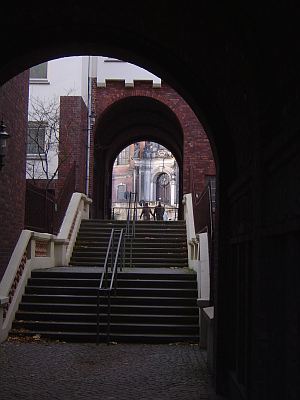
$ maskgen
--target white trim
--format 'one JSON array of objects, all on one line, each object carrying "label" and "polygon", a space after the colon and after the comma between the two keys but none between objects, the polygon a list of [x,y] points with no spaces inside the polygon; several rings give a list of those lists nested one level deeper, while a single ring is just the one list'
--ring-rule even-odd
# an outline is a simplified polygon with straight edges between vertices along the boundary
[{"label": "white trim", "polygon": [[37,84],[50,85],[50,81],[46,78],[30,78],[29,83],[32,84]]}]

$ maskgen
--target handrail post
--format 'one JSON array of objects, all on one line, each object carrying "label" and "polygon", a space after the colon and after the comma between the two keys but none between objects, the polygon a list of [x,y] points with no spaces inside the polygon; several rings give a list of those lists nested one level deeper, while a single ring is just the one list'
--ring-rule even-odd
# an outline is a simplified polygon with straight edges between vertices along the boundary
[{"label": "handrail post", "polygon": [[107,326],[107,345],[109,345],[110,339],[110,324],[111,320],[110,322],[111,308],[111,301],[110,290],[108,290],[108,298],[107,296],[108,301],[107,302],[108,312],[107,319],[108,317]]},{"label": "handrail post", "polygon": [[123,268],[124,267],[125,267],[126,250],[126,235],[123,235],[123,247],[122,262],[122,267],[121,271]]},{"label": "handrail post", "polygon": [[114,259],[114,248],[115,242],[114,244],[115,234],[115,230],[113,229],[112,243],[111,254],[111,271],[112,271]]},{"label": "handrail post", "polygon": [[97,299],[97,333],[96,344],[99,345],[100,326],[100,315],[99,311],[100,303],[100,290],[98,290]]},{"label": "handrail post", "polygon": [[111,232],[109,242],[107,248],[106,254],[103,271],[101,277],[98,289],[97,300],[97,307],[96,311],[97,313],[97,332],[96,343],[99,344],[100,326],[100,291],[103,290],[102,285],[104,280],[105,288],[106,293],[109,289],[108,282],[108,276],[109,268],[108,264],[109,260],[109,255],[110,251],[112,256],[112,254],[111,249],[113,241],[114,229],[112,229]]},{"label": "handrail post", "polygon": [[132,253],[133,243],[133,239],[131,236],[130,245],[130,269],[132,266]]},{"label": "handrail post", "polygon": [[[104,279],[106,283],[109,270],[108,261],[109,253],[111,250],[111,277],[109,286],[108,287],[107,282],[104,290],[106,295],[107,303],[107,345],[110,341],[111,321],[111,293],[114,288],[114,294],[116,293],[117,287],[118,268],[122,271],[122,260],[119,259],[120,251],[122,252],[123,241],[125,236],[123,228],[117,230],[113,228],[111,232],[109,243],[107,249],[105,261],[104,268],[100,281],[98,290],[97,301],[97,336],[96,343],[99,344],[100,326],[100,291],[103,290],[102,285]],[[119,231],[119,237],[117,247],[115,252],[113,251],[115,243],[114,240],[115,232]]]}]

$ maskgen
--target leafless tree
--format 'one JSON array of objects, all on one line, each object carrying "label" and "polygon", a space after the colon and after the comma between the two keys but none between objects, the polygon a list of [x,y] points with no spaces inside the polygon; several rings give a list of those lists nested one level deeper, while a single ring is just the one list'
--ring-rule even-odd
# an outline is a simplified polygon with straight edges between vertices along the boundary
[{"label": "leafless tree", "polygon": [[[60,105],[59,98],[55,97],[45,100],[38,98],[31,97],[30,102],[30,110],[28,114],[28,128],[26,173],[27,177],[34,185],[39,186],[39,182],[43,180],[43,187],[44,215],[47,231],[52,232],[54,222],[53,217],[49,217],[49,211],[52,215],[51,209],[57,211],[57,205],[58,197],[50,195],[49,188],[50,190],[52,181],[57,178],[59,171],[66,161],[71,157],[71,153],[67,153],[68,146],[60,146],[60,139],[59,132],[63,127],[64,135],[64,141],[68,141],[68,132],[70,132],[71,120],[67,126],[62,127],[60,119]],[[49,208],[50,201],[53,206]]]},{"label": "leafless tree", "polygon": [[[27,148],[27,157],[26,170],[27,178],[31,179],[33,184],[37,184],[38,180],[43,179],[45,183],[45,188],[48,189],[53,181],[58,175],[59,170],[65,161],[69,158],[70,154],[63,154],[59,145],[60,109],[59,98],[55,97],[46,100],[31,97],[30,102],[30,110],[28,116],[29,124],[29,128]],[[63,131],[68,132],[68,128]]]}]

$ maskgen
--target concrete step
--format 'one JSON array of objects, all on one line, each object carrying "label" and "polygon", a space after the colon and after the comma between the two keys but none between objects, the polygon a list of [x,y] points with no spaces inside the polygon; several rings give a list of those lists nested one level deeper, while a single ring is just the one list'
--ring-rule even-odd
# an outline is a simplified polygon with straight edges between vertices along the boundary
[{"label": "concrete step", "polygon": [[[107,225],[126,226],[126,221],[124,220],[98,219],[83,219],[82,221],[82,225],[98,225],[100,224]],[[138,225],[143,225],[148,226],[152,225],[163,226],[169,226],[184,225],[185,227],[186,223],[185,220],[167,221],[160,221],[152,220],[146,221],[138,219],[134,222]]]},{"label": "concrete step", "polygon": [[[147,324],[160,324],[175,325],[179,324],[184,325],[198,325],[198,315],[174,315],[166,314],[160,315],[151,314],[147,315],[143,314],[117,314],[112,312],[111,317],[111,323],[127,323],[131,324],[135,323],[140,324],[144,323]],[[97,323],[97,312],[89,313],[52,312],[38,311],[18,311],[16,314],[16,321],[20,322],[24,321],[28,321],[32,322],[37,321],[51,321],[53,322],[58,321],[75,322],[84,323],[82,322]],[[101,309],[100,311],[99,318],[101,322],[107,322],[108,318],[108,314]]]},{"label": "concrete step", "polygon": [[[118,273],[118,279],[120,280],[124,279],[137,280],[162,280],[160,279],[169,280],[183,280],[194,281],[196,280],[196,276],[195,272],[187,269],[183,270],[175,270],[168,268],[160,270],[159,268],[148,269],[144,269],[132,269]],[[37,270],[32,271],[31,278],[43,278],[47,279],[50,278],[73,279],[100,279],[103,269],[99,268],[83,269],[76,267],[59,267],[47,269]]]},{"label": "concrete step", "polygon": [[[172,298],[183,297],[185,298],[190,297],[197,297],[197,289],[165,288],[134,288],[130,287],[124,288],[120,288],[118,287],[115,291],[115,296],[126,297],[174,297]],[[55,294],[59,295],[90,296],[98,296],[98,288],[90,287],[73,287],[65,286],[67,287],[43,286],[27,286],[25,289],[25,294],[51,295]]]},{"label": "concrete step", "polygon": [[[167,254],[159,255],[155,253],[152,256],[152,258],[150,253],[145,254],[138,254],[140,255],[134,254],[132,255],[132,259],[136,263],[141,264],[144,262],[160,265],[166,262],[169,263],[175,262],[179,262],[186,263],[186,257],[172,254]],[[71,259],[71,263],[74,261],[80,262],[81,261],[85,262],[90,262],[91,264],[98,263],[104,263],[105,259],[105,255],[103,256],[96,254],[77,253],[73,255]],[[130,257],[126,255],[124,261],[128,263],[130,261]]]},{"label": "concrete step", "polygon": [[[119,333],[150,334],[180,334],[197,335],[198,331],[198,325],[165,324],[127,323],[111,323],[110,326],[111,333]],[[74,322],[64,321],[21,321],[21,322],[14,320],[12,328],[15,329],[19,329],[31,331],[37,331],[42,332],[46,331],[63,332],[83,332],[88,331],[97,333],[97,326],[96,322],[87,322],[79,323],[78,321]],[[100,322],[100,332],[106,332],[107,327],[106,323]]]},{"label": "concrete step", "polygon": [[[136,268],[146,268],[153,269],[154,267],[157,268],[161,267],[162,268],[186,268],[188,265],[186,260],[182,261],[183,262],[178,261],[178,262],[174,261],[166,262],[162,264],[151,262],[152,261],[146,262],[146,261],[138,263],[139,262],[132,262],[132,266]],[[70,265],[73,266],[92,267],[90,266],[99,267],[103,267],[105,264],[98,260],[93,262],[89,261],[91,260],[85,261],[81,261],[71,260]],[[129,267],[130,265],[129,263],[124,266]]]},{"label": "concrete step", "polygon": [[[129,305],[113,304],[111,307],[111,314],[126,314],[135,315],[137,314],[146,316],[155,314],[156,315],[186,315],[184,316],[192,315],[198,319],[198,315],[199,311],[198,307],[175,305],[138,305],[140,304]],[[97,307],[96,303],[88,304],[81,304],[51,303],[31,303],[22,301],[19,308],[20,312],[26,311],[32,313],[32,312],[51,313],[91,314],[95,315],[97,311]],[[101,312],[106,313],[107,311],[107,305],[101,305]]]},{"label": "concrete step", "polygon": [[[145,334],[147,333],[139,334],[132,333],[130,334],[117,333],[119,334],[111,334],[108,341],[115,343],[140,343],[159,344],[178,343],[182,342],[196,344],[199,342],[199,335],[190,335],[182,334],[184,335],[166,334]],[[97,338],[95,332],[46,332],[35,331],[25,332],[13,329],[11,335],[23,337],[39,335],[41,338],[51,340],[57,340],[65,342],[71,342],[84,343],[91,342],[95,343]],[[107,342],[107,333],[100,333],[99,342]]]},{"label": "concrete step", "polygon": [[[143,296],[142,297],[128,296],[112,296],[111,300],[111,304],[116,305],[158,305],[167,306],[172,305],[185,306],[189,306],[193,307],[197,306],[197,302],[196,298],[188,297],[184,298],[180,297],[154,297],[156,298]],[[78,304],[97,304],[97,295],[74,295],[42,294],[24,294],[22,298],[22,302],[30,303],[55,303]],[[107,304],[107,296],[100,296],[100,304]]]},{"label": "concrete step", "polygon": [[[142,280],[138,279],[123,279],[118,278],[118,287],[121,288],[127,287],[134,288],[147,288],[151,287],[156,288],[166,288],[175,289],[179,288],[192,289],[197,289],[197,282],[194,280],[171,280],[163,279],[159,280],[145,279]],[[30,278],[28,281],[28,286],[40,286],[81,287],[93,287],[98,288],[99,284],[99,279],[82,279],[52,278]]]}]

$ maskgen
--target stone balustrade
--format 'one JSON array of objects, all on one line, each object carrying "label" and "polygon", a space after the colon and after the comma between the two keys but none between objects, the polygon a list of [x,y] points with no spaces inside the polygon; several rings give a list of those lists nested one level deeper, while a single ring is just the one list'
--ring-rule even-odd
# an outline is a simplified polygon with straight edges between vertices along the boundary
[{"label": "stone balustrade", "polygon": [[28,230],[23,230],[16,245],[4,275],[0,283],[0,342],[4,341],[7,337],[26,286],[28,278],[31,276],[31,272],[35,269],[51,268],[57,266],[68,266],[81,220],[89,218],[89,207],[91,200],[81,193],[74,193],[72,197],[60,230],[57,236],[46,233],[41,233]]}]

